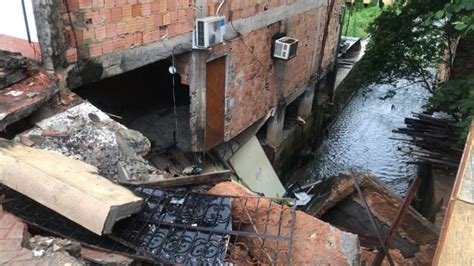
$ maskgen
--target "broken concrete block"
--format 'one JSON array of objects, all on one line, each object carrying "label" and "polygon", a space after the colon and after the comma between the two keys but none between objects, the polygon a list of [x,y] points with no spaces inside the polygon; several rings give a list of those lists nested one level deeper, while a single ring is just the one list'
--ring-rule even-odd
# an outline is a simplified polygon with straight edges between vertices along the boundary
[{"label": "broken concrete block", "polygon": [[[70,255],[66,252],[62,251],[54,252],[48,251],[44,249],[34,249],[30,244],[36,240],[30,237],[25,224],[20,219],[9,213],[5,212],[0,212],[0,239],[0,265],[80,265],[84,265],[84,262],[77,258]],[[25,248],[29,246],[31,249]],[[38,254],[42,256],[34,256]]]},{"label": "broken concrete block", "polygon": [[151,148],[151,144],[149,140],[141,133],[137,131],[129,129],[120,129],[115,132],[116,141],[121,151],[122,151],[126,158],[137,156],[141,156],[145,155],[149,152]]},{"label": "broken concrete block", "polygon": [[[359,241],[357,235],[345,232],[301,211],[296,211],[296,218],[294,230],[294,237],[292,242],[290,262],[291,265],[360,265],[360,250]],[[233,182],[223,182],[210,189],[208,193],[223,195],[248,197],[257,195],[250,192],[241,186]],[[275,231],[280,230],[276,225],[269,224],[267,229],[270,234]],[[275,241],[268,239],[265,243],[266,248],[272,249]],[[272,217],[262,217],[262,219],[272,220]],[[238,206],[233,206],[233,211],[239,209]],[[248,208],[253,203],[246,202]],[[254,217],[258,221],[261,217]]]},{"label": "broken concrete block", "polygon": [[0,181],[5,185],[27,196],[45,206],[53,210],[99,235],[106,233],[110,233],[115,222],[141,210],[142,199],[136,196],[132,192],[121,186],[114,184],[105,178],[97,174],[97,167],[48,151],[31,148],[4,140],[0,140]]},{"label": "broken concrete block", "polygon": [[28,63],[26,58],[19,53],[14,53],[2,50],[0,50],[0,90],[10,85],[20,81],[27,77],[28,71]]}]

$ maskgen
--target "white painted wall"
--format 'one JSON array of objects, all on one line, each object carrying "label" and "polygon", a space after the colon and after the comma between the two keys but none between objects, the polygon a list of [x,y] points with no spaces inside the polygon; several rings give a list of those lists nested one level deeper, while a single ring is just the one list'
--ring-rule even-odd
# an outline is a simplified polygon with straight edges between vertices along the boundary
[{"label": "white painted wall", "polygon": [[[24,21],[21,0],[0,0],[0,34],[10,36],[27,40],[27,34]],[[38,41],[36,28],[33,11],[32,2],[34,0],[25,0],[26,7],[30,33],[32,41],[36,42]]]}]

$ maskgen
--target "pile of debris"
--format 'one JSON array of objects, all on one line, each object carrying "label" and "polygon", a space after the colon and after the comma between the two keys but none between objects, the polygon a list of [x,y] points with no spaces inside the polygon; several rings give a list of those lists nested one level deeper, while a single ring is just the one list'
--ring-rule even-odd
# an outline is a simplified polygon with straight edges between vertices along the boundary
[{"label": "pile of debris", "polygon": [[20,81],[24,79],[28,76],[28,71],[29,69],[28,64],[28,60],[19,53],[14,53],[2,50],[0,50],[0,90]]},{"label": "pile of debris", "polygon": [[19,54],[7,52],[0,50],[0,132],[4,131],[8,126],[30,115],[41,106],[53,97],[58,91],[56,84],[55,79],[48,75],[45,71],[40,69],[35,65]]},{"label": "pile of debris", "polygon": [[[168,191],[155,188],[137,187],[132,190],[143,199],[143,207],[138,213],[116,222],[112,232],[101,236],[88,230],[65,217],[13,190],[6,187],[1,187],[1,192],[6,198],[3,205],[6,210],[23,219],[29,226],[37,231],[55,235],[78,242],[83,246],[119,254],[144,261],[192,265],[210,264],[214,265],[228,262],[236,264],[252,263],[278,265],[299,265],[313,263],[357,264],[360,256],[358,236],[337,229],[328,224],[286,205],[281,199],[277,202],[273,199],[258,196],[231,182],[218,184],[205,194],[186,191]],[[48,250],[54,248],[54,244],[62,243],[67,245],[72,242],[64,241],[60,242],[48,240],[48,245],[36,245],[36,250]]]}]

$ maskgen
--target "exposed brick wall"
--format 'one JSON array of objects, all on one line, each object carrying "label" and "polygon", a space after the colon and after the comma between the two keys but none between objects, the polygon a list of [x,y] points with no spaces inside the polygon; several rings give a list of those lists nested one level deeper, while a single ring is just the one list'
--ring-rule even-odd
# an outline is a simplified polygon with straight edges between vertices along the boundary
[{"label": "exposed brick wall", "polygon": [[[226,102],[227,108],[225,134],[227,140],[236,136],[249,126],[265,115],[271,107],[277,105],[277,88],[280,81],[278,77],[279,69],[278,59],[271,58],[271,39],[280,29],[280,23],[276,23],[267,27],[245,34],[242,39],[238,38],[229,41],[224,45],[220,45],[212,49],[212,53],[219,54],[228,53],[230,57],[229,73],[226,96]],[[288,97],[308,81],[316,72],[311,73],[316,38],[317,18],[318,9],[314,9],[288,19],[287,35],[299,39],[298,55],[289,61],[285,62],[286,66],[284,71],[285,75],[283,79],[283,96]],[[325,59],[322,64],[326,67],[331,63],[331,57],[339,36],[337,30],[339,11],[335,11],[330,27],[326,44],[327,45]],[[342,4],[337,0],[334,10],[340,10]],[[320,32],[324,32],[324,16],[320,19],[322,24]],[[323,6],[323,13],[327,10],[327,6]],[[317,56],[321,54],[320,48]]]},{"label": "exposed brick wall", "polygon": [[[144,45],[192,31],[195,20],[194,0],[67,0],[70,13],[66,12],[66,6],[62,6],[62,11],[65,37],[68,43],[67,58],[68,62],[76,62],[78,57],[84,58],[95,57],[105,54]],[[75,36],[79,46],[79,51],[75,49],[76,44]],[[71,16],[72,26],[68,16]]]},{"label": "exposed brick wall", "polygon": [[[270,10],[273,8],[281,6],[287,4],[298,2],[298,0],[289,1],[287,0],[227,0],[223,6],[222,11],[222,15],[224,15],[231,20],[235,20],[250,17],[259,13]],[[212,15],[216,14],[217,9],[222,0],[208,0],[208,14]]]},{"label": "exposed brick wall", "polygon": [[276,101],[276,72],[270,70],[274,65],[274,59],[270,56],[272,36],[279,32],[279,23],[275,23],[274,25],[245,34],[242,38],[244,42],[239,38],[235,38],[224,45],[220,45],[213,49],[213,53],[221,53],[225,51],[229,52],[231,57],[230,74],[227,78],[228,80],[228,90],[226,94],[227,114],[225,128],[226,139],[233,138],[242,131],[260,118],[264,116],[270,107],[275,105]]},{"label": "exposed brick wall", "polygon": [[[313,67],[317,25],[319,9],[313,9],[297,15],[289,19],[286,27],[287,35],[299,39],[298,55],[284,64],[284,70],[279,68],[283,65],[271,56],[272,37],[280,31],[281,21],[258,29],[212,48],[211,54],[229,54],[229,74],[227,78],[225,136],[227,140],[234,137],[266,114],[271,107],[278,103],[277,88],[281,88],[284,97],[292,94],[319,71]],[[80,58],[86,59],[150,44],[191,32],[195,22],[196,13],[195,0],[67,0],[70,13],[66,11],[66,6],[62,6],[62,15],[67,46],[67,60],[72,64]],[[235,20],[250,17],[263,12],[270,12],[274,8],[300,1],[301,0],[227,0],[223,8],[223,14],[227,20]],[[339,15],[342,8],[342,1],[336,0],[326,43],[323,67],[327,67],[331,62],[334,49],[338,39]],[[183,83],[189,84],[189,55],[185,57],[178,57],[177,64]],[[317,55],[320,56],[327,9],[327,1],[323,1],[320,32]],[[220,0],[208,0],[207,12],[210,16],[216,13]],[[277,77],[281,72],[285,74],[282,79]],[[76,42],[80,49],[76,50]]]},{"label": "exposed brick wall", "polygon": [[296,57],[286,63],[287,65],[284,80],[283,79],[284,85],[283,96],[287,97],[311,78],[311,71],[315,46],[315,38],[317,23],[317,9],[295,16],[289,20],[288,27],[288,35],[299,40],[298,52]]},{"label": "exposed brick wall", "polygon": [[[339,23],[340,15],[344,7],[343,3],[338,0],[333,0],[337,2],[334,5],[332,15],[329,26],[328,34],[326,39],[324,57],[320,68],[326,69],[331,63],[333,59],[333,52],[335,47],[338,43],[339,35],[339,29],[340,25]],[[323,10],[321,17],[321,24],[319,40],[318,49],[317,55],[321,55],[322,51],[323,41],[323,37],[325,30],[325,26],[327,18],[328,5],[328,1],[324,1]],[[319,68],[315,68],[313,74],[317,74],[319,72]]]}]

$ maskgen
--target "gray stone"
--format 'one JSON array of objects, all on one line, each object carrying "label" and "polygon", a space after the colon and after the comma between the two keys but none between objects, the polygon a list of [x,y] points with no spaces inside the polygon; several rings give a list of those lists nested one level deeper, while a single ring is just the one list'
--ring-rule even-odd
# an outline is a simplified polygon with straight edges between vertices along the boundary
[{"label": "gray stone", "polygon": [[120,149],[126,158],[130,158],[136,156],[141,156],[145,155],[149,152],[151,148],[151,144],[149,140],[141,133],[137,131],[128,129],[118,129],[115,133],[117,143]]}]

